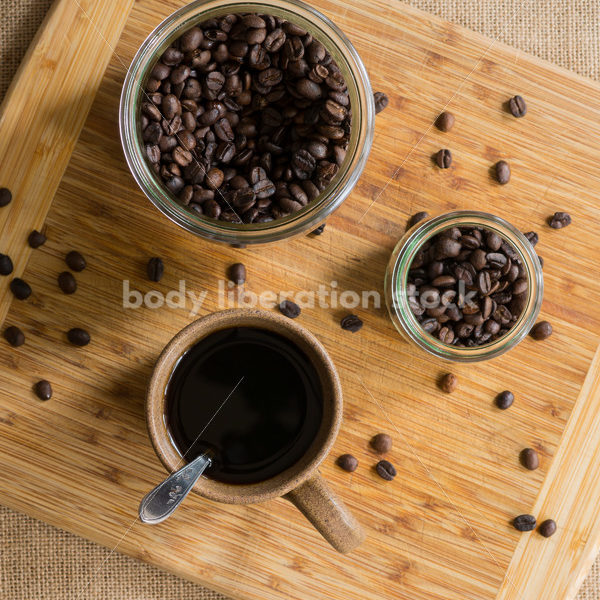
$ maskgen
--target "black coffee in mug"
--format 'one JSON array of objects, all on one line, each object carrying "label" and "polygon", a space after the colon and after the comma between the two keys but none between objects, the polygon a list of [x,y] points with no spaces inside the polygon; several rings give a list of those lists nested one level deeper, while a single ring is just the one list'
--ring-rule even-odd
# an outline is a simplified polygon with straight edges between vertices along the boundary
[{"label": "black coffee in mug", "polygon": [[322,421],[323,406],[320,380],[315,368],[305,354],[290,340],[274,332],[258,328],[236,327],[212,333],[193,346],[178,362],[170,378],[166,392],[167,423],[174,444],[188,462],[209,449],[214,455],[213,464],[206,473],[210,478],[227,483],[248,484],[265,480],[280,473],[293,465],[304,455],[316,436]]}]

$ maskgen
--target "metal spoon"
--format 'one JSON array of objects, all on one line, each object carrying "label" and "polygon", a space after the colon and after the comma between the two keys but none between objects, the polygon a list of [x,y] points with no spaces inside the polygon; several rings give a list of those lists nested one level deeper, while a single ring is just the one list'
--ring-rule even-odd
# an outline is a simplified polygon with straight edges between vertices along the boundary
[{"label": "metal spoon", "polygon": [[203,473],[212,463],[211,457],[206,453],[201,455],[172,474],[151,491],[142,499],[139,509],[139,517],[142,522],[152,524],[157,524],[168,518],[185,498]]}]

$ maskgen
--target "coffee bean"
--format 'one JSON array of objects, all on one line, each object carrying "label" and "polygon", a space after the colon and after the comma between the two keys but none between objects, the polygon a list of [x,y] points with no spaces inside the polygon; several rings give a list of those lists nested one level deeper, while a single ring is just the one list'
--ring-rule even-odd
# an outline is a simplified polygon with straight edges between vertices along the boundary
[{"label": "coffee bean", "polygon": [[519,95],[516,95],[509,100],[509,108],[512,115],[518,118],[525,116],[527,112],[527,106],[523,98]]},{"label": "coffee bean", "polygon": [[425,211],[421,211],[416,213],[412,215],[408,223],[408,228],[412,227],[418,223],[428,218],[429,218],[429,214]]},{"label": "coffee bean", "polygon": [[10,289],[16,299],[21,300],[25,300],[31,295],[32,291],[31,287],[24,280],[20,278],[13,278],[10,284]]},{"label": "coffee bean", "polygon": [[45,401],[51,399],[53,392],[50,382],[46,380],[39,380],[34,386],[34,390],[39,399]]},{"label": "coffee bean", "polygon": [[81,328],[76,327],[71,329],[67,333],[67,337],[70,343],[76,346],[84,347],[90,343],[91,338],[88,332]]},{"label": "coffee bean", "polygon": [[553,330],[551,324],[547,321],[541,321],[535,324],[530,333],[531,337],[536,340],[544,340],[548,338],[552,334]]},{"label": "coffee bean", "polygon": [[77,289],[77,283],[73,275],[70,272],[66,271],[59,274],[58,279],[58,283],[59,287],[63,293],[68,294],[73,294]]},{"label": "coffee bean", "polygon": [[363,327],[363,322],[358,316],[353,314],[349,314],[342,318],[340,322],[341,328],[350,332],[355,333],[359,331]]},{"label": "coffee bean", "polygon": [[181,40],[180,47],[182,52],[191,52],[195,50],[200,46],[202,42],[204,37],[203,32],[199,27],[193,27],[188,30],[181,36]]},{"label": "coffee bean", "polygon": [[523,466],[529,470],[536,470],[539,466],[539,458],[537,453],[534,449],[530,448],[525,448],[520,455],[520,459]]},{"label": "coffee bean", "polygon": [[0,189],[0,208],[3,207],[7,206],[12,200],[12,194],[10,190],[4,187],[3,187],[1,188]]},{"label": "coffee bean", "polygon": [[449,345],[453,342],[455,338],[454,332],[449,326],[441,327],[438,333],[438,339],[443,343]]},{"label": "coffee bean", "polygon": [[221,187],[224,181],[224,174],[222,170],[218,168],[214,167],[207,171],[206,176],[206,185],[211,189],[215,190]]},{"label": "coffee bean", "polygon": [[447,288],[455,285],[457,280],[454,276],[450,275],[440,275],[432,280],[431,284],[436,287]]},{"label": "coffee bean", "polygon": [[510,167],[506,161],[502,160],[497,162],[495,166],[496,179],[501,185],[505,185],[509,182],[511,175]]},{"label": "coffee bean", "polygon": [[444,132],[450,131],[454,125],[455,119],[454,115],[450,112],[444,111],[437,118],[435,123],[438,129]]},{"label": "coffee bean", "polygon": [[322,234],[325,228],[325,224],[323,224],[321,225],[311,232],[312,235],[318,236]]},{"label": "coffee bean", "polygon": [[502,391],[496,398],[496,404],[499,409],[504,410],[508,409],[512,405],[514,401],[514,394],[509,391]]},{"label": "coffee bean", "polygon": [[34,229],[28,236],[28,243],[30,247],[36,249],[43,245],[47,240],[46,236],[42,233]]},{"label": "coffee bean", "polygon": [[524,233],[524,234],[532,246],[536,246],[539,240],[539,237],[537,233],[533,231],[529,232]]},{"label": "coffee bean", "polygon": [[388,106],[389,100],[388,96],[382,92],[375,92],[374,95],[375,109],[375,113],[377,114],[384,110]]},{"label": "coffee bean", "polygon": [[441,149],[436,155],[436,163],[438,167],[442,169],[446,169],[450,167],[452,163],[452,155],[449,149]]},{"label": "coffee bean", "polygon": [[556,522],[551,519],[547,519],[540,524],[538,531],[543,537],[547,538],[552,536],[556,532],[557,528]]},{"label": "coffee bean", "polygon": [[244,264],[240,263],[234,263],[229,269],[229,276],[230,280],[237,285],[241,285],[245,283],[246,279],[246,269]]},{"label": "coffee bean", "polygon": [[299,94],[310,100],[315,100],[319,99],[322,95],[322,93],[320,85],[314,82],[309,79],[300,79],[296,85],[296,89]]},{"label": "coffee bean", "polygon": [[[268,15],[246,13],[198,23],[186,31],[166,49],[152,69],[146,84],[147,101],[142,103],[140,116],[144,153],[153,171],[179,203],[198,216],[236,223],[264,223],[285,217],[317,199],[345,162],[351,127],[352,109],[348,89],[340,70],[325,47],[299,26]],[[250,181],[250,172],[257,167],[263,170],[262,176],[250,182],[256,197],[230,194],[240,189],[239,180]],[[286,193],[275,193],[284,184]],[[377,95],[378,107],[384,100]]]},{"label": "coffee bean", "polygon": [[87,264],[85,259],[82,254],[77,251],[70,251],[66,256],[65,260],[68,267],[72,270],[78,272],[82,271],[86,268]]},{"label": "coffee bean", "polygon": [[300,315],[301,311],[300,307],[292,301],[288,300],[283,300],[279,305],[279,309],[282,314],[287,317],[293,319],[297,318]]},{"label": "coffee bean", "polygon": [[378,433],[371,439],[370,444],[371,446],[377,453],[382,454],[389,452],[392,446],[392,438],[388,434],[382,433]]},{"label": "coffee bean", "polygon": [[4,333],[4,337],[9,344],[14,347],[18,347],[24,344],[25,340],[25,336],[21,329],[15,326],[10,326],[5,329]]},{"label": "coffee bean", "polygon": [[493,252],[498,251],[501,247],[502,243],[502,239],[499,235],[492,231],[488,231],[485,236],[486,242],[487,247]]},{"label": "coffee bean", "polygon": [[385,480],[390,481],[394,479],[397,473],[395,468],[389,461],[385,460],[381,460],[376,464],[375,469],[378,475]]},{"label": "coffee bean", "polygon": [[358,465],[358,461],[353,455],[349,454],[344,454],[339,456],[336,462],[339,467],[348,472],[353,472],[357,469]]},{"label": "coffee bean", "polygon": [[[446,393],[451,393],[455,391],[458,384],[458,380],[457,376],[451,373],[449,373],[444,375],[440,381],[440,388]],[[458,336],[461,337],[468,337],[466,336]]]},{"label": "coffee bean", "polygon": [[489,271],[480,271],[477,277],[477,288],[479,292],[482,296],[486,296],[491,293],[492,288],[492,284]]},{"label": "coffee bean", "polygon": [[449,237],[443,236],[439,238],[435,246],[435,259],[438,260],[457,257],[459,255],[462,248],[461,244],[457,241]]},{"label": "coffee bean", "polygon": [[13,272],[13,264],[11,259],[8,255],[0,254],[0,275],[6,276]]},{"label": "coffee bean", "polygon": [[158,282],[162,279],[164,272],[164,264],[161,258],[157,257],[153,257],[148,260],[146,271],[149,280],[154,282]]},{"label": "coffee bean", "polygon": [[534,530],[536,526],[536,520],[534,516],[527,514],[523,514],[518,516],[513,520],[513,524],[514,528],[521,532],[525,532]]},{"label": "coffee bean", "polygon": [[571,221],[571,217],[568,213],[564,212],[556,212],[553,216],[549,218],[548,222],[550,226],[555,229],[561,229],[570,225]]}]

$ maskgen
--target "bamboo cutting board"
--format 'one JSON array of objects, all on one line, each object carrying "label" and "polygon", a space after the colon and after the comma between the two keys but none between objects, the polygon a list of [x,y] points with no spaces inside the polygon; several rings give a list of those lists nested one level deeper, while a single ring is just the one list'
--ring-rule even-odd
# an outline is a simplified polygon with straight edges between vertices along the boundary
[{"label": "bamboo cutting board", "polygon": [[[31,283],[34,293],[25,303],[11,299],[7,277],[0,284],[0,321],[23,328],[28,342],[17,350],[0,341],[3,385],[0,396],[1,503],[201,583],[239,600],[340,600],[532,600],[572,598],[597,552],[600,538],[600,252],[597,157],[600,153],[600,88],[592,82],[395,2],[348,0],[319,0],[313,3],[345,30],[363,58],[375,89],[390,95],[390,105],[377,119],[373,149],[363,177],[346,203],[330,218],[324,234],[241,251],[196,239],[166,221],[139,192],[123,161],[117,129],[118,100],[125,70],[141,41],[180,1],[57,0],[4,102],[0,119],[0,185],[13,189],[14,202],[0,211],[0,252],[12,255],[16,274]],[[546,294],[541,316],[554,324],[555,334],[543,344],[529,339],[507,355],[484,364],[452,366],[461,384],[452,396],[441,394],[435,383],[451,367],[420,352],[399,338],[383,308],[357,311],[366,324],[356,335],[339,329],[343,309],[306,308],[298,320],[324,342],[340,372],[345,398],[344,423],[333,453],[321,470],[366,528],[367,541],[348,557],[335,554],[292,506],[281,499],[254,506],[227,506],[191,496],[171,520],[153,528],[136,522],[138,501],[165,474],[147,439],[143,411],[144,389],[156,357],[169,338],[192,319],[187,310],[172,308],[126,310],[122,305],[123,282],[140,291],[177,289],[180,279],[194,292],[208,291],[201,315],[218,309],[217,283],[230,263],[242,260],[248,267],[247,291],[312,290],[336,280],[339,290],[381,290],[386,262],[411,213],[423,210],[433,213],[473,207],[502,215],[524,230],[540,232],[539,252],[545,259]],[[371,470],[377,459],[367,447],[370,436],[384,430],[395,438],[390,458],[400,473],[393,483],[382,482]],[[67,250],[78,249],[89,259],[74,296],[62,296],[55,282]],[[547,541],[536,533],[519,534],[508,523],[515,515],[528,512],[558,521],[558,533]],[[167,271],[160,284],[150,284],[143,273],[149,256],[162,256]],[[524,119],[514,119],[501,105],[516,92],[525,96],[530,110]],[[495,185],[488,170],[501,157],[511,163],[513,176],[508,186]],[[68,346],[64,332],[75,325],[90,330],[93,342],[84,349]],[[518,452],[530,445],[541,454],[541,469],[529,473],[518,464]],[[458,116],[454,129],[445,135],[430,125],[446,104]],[[544,220],[557,209],[571,212],[574,224],[562,231],[550,230]],[[452,149],[455,164],[443,173],[432,166],[431,155],[443,146]],[[361,462],[352,476],[334,467],[335,456],[351,451]],[[54,398],[42,404],[30,389],[42,376],[54,384]],[[30,229],[45,227],[49,242],[34,252],[25,243]],[[508,387],[518,397],[509,411],[494,408],[493,396]]]}]

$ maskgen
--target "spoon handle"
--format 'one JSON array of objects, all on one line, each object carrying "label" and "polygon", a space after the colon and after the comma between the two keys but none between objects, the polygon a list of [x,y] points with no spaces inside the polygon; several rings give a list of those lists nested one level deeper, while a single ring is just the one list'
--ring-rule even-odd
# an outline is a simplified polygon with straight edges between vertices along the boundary
[{"label": "spoon handle", "polygon": [[191,462],[172,474],[147,494],[140,503],[139,512],[140,520],[145,523],[156,524],[161,522],[171,515],[187,495],[206,468],[210,466],[212,461],[208,455],[204,454],[199,456]]}]

